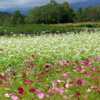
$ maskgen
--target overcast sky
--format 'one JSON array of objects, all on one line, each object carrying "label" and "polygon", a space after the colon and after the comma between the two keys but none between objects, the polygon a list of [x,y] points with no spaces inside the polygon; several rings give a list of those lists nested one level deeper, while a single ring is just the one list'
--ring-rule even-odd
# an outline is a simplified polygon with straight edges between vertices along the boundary
[{"label": "overcast sky", "polygon": [[[39,6],[44,5],[48,3],[49,3],[50,0],[0,0],[0,8],[2,9],[13,8],[14,6],[14,8],[18,7],[16,8],[20,7],[24,7],[35,6]],[[61,3],[65,1],[67,1],[69,3],[74,3],[80,1],[89,1],[87,0],[55,0],[56,2]]]}]

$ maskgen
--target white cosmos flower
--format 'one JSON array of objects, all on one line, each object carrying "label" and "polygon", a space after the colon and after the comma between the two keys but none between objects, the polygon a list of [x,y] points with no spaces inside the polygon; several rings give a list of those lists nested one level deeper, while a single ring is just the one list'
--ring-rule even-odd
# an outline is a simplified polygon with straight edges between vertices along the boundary
[{"label": "white cosmos flower", "polygon": [[3,95],[5,95],[5,97],[9,97],[11,96],[7,93]]}]

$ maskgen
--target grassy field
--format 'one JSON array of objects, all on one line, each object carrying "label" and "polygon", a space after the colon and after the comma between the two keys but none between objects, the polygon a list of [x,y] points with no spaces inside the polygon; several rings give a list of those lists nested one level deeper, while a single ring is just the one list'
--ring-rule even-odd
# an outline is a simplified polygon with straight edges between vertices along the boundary
[{"label": "grassy field", "polygon": [[37,100],[41,99],[46,100],[92,100],[95,98],[98,100],[100,99],[99,95],[100,91],[99,89],[100,83],[99,85],[100,68],[99,63],[100,65],[100,57],[99,59],[100,53],[100,32],[89,33],[85,32],[82,32],[79,34],[70,33],[66,34],[58,34],[50,35],[52,34],[37,36],[29,36],[31,35],[23,36],[24,35],[16,36],[1,36],[0,39],[0,91],[4,92],[0,92],[1,100],[21,100],[19,99],[28,100]]},{"label": "grassy field", "polygon": [[82,22],[80,23],[64,23],[60,24],[62,23],[56,24],[50,24],[53,25],[60,26],[73,25],[78,25],[89,24],[93,24],[91,25],[96,24],[100,25],[100,23],[98,22]]}]

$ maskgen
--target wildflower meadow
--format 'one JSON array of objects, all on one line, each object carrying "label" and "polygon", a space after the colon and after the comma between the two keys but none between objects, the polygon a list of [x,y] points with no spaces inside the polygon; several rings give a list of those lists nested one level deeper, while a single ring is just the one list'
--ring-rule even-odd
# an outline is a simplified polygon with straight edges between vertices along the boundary
[{"label": "wildflower meadow", "polygon": [[41,100],[39,99],[46,100],[96,100],[100,100],[100,32],[92,32],[88,33],[87,31],[78,34],[70,33],[64,34],[66,33],[60,34],[46,34],[38,36],[23,35],[15,36],[17,35],[9,36],[1,36],[0,39],[0,100]]}]

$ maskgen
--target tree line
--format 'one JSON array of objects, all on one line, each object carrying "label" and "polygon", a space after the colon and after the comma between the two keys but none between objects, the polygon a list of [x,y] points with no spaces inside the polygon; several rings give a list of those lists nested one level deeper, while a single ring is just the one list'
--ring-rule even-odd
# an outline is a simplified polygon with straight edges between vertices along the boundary
[{"label": "tree line", "polygon": [[10,15],[11,14],[4,15],[0,20],[0,25],[7,26],[15,26],[19,24],[48,24],[65,23],[69,23],[86,22],[100,22],[100,7],[98,6],[93,7],[89,6],[85,8],[84,9],[80,8],[75,12],[73,8],[69,6],[68,2],[58,3],[54,0],[50,0],[50,2],[45,5],[39,6],[34,7],[36,8],[31,9],[27,12],[26,16],[23,16],[18,9],[16,12],[15,10],[14,14]]}]

